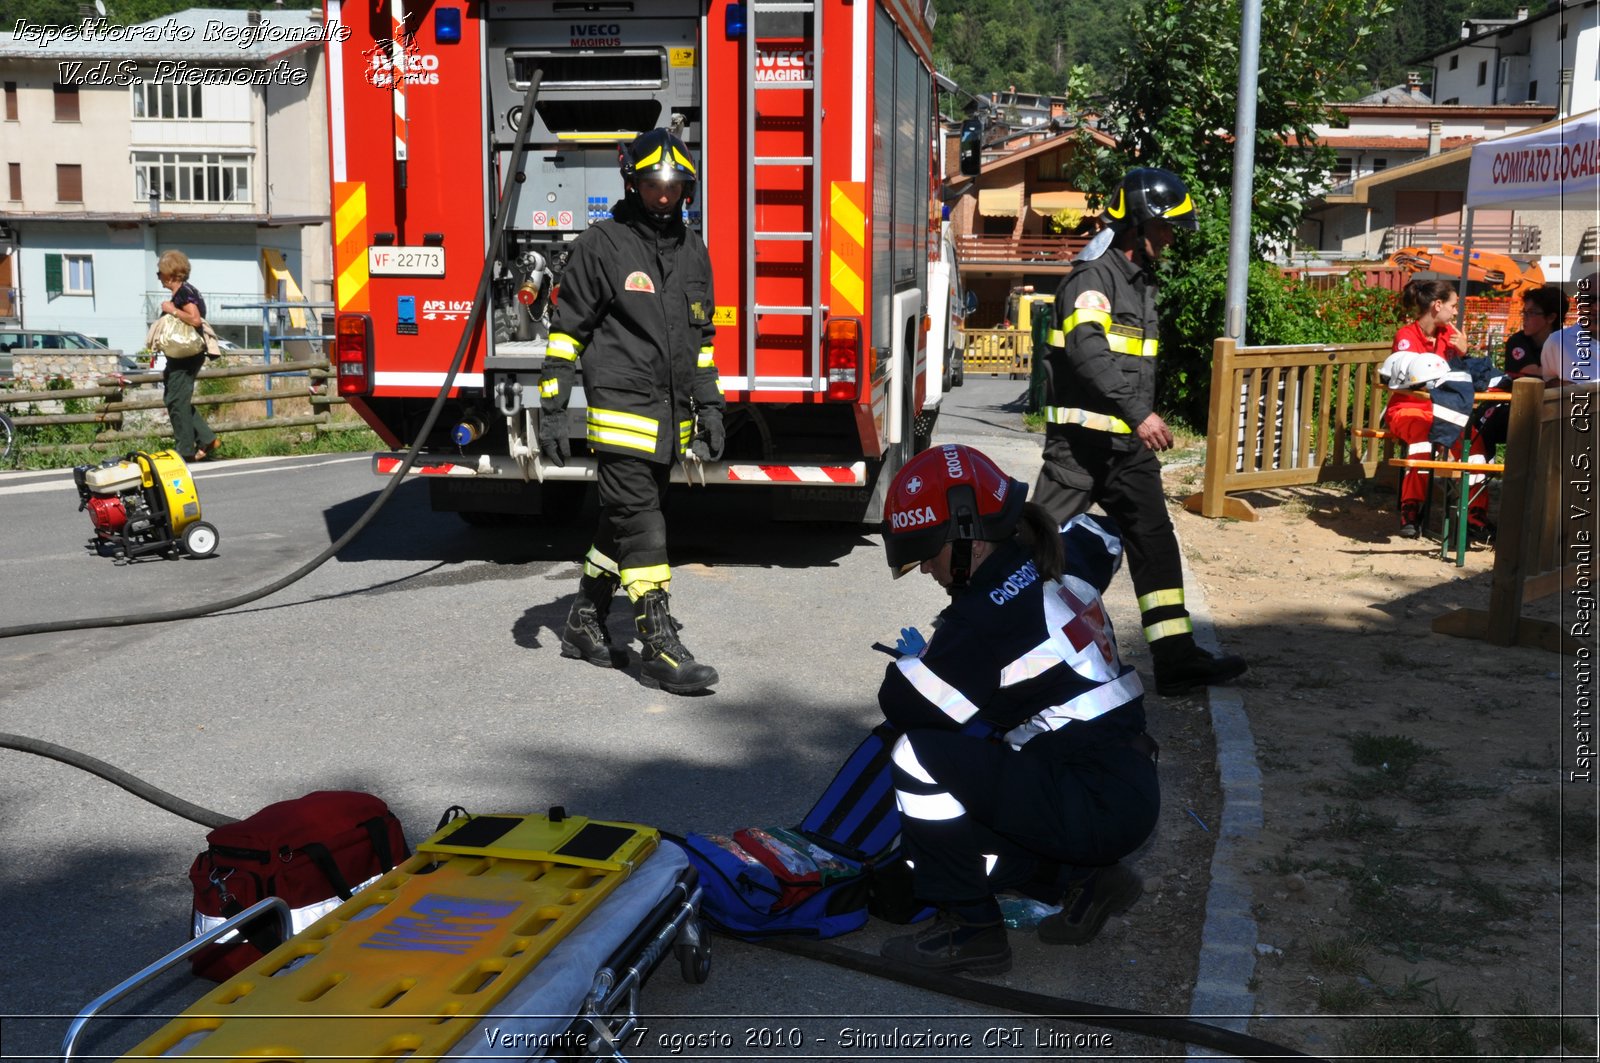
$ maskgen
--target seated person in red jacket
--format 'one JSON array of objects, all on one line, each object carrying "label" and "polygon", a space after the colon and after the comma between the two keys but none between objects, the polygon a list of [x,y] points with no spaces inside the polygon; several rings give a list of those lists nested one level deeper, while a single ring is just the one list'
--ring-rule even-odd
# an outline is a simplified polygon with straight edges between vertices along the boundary
[{"label": "seated person in red jacket", "polygon": [[[1402,302],[1413,320],[1396,332],[1392,352],[1379,372],[1385,384],[1394,390],[1383,416],[1384,427],[1407,445],[1407,458],[1429,458],[1437,448],[1446,448],[1453,458],[1460,459],[1461,438],[1471,416],[1474,390],[1472,380],[1461,360],[1467,349],[1465,334],[1454,326],[1458,303],[1457,293],[1447,282],[1436,280],[1411,280],[1402,293]],[[1413,539],[1420,534],[1421,512],[1432,478],[1424,471],[1407,469],[1400,484],[1400,536]],[[1493,530],[1487,520],[1488,499],[1481,476],[1474,476],[1469,504],[1469,535],[1482,541],[1492,538]],[[1481,438],[1474,434],[1468,461],[1483,462],[1485,452]]]}]

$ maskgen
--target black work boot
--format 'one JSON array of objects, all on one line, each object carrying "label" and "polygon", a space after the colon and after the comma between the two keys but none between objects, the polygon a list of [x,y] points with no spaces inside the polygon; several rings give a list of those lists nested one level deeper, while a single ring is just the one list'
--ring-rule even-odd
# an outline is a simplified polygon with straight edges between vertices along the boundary
[{"label": "black work boot", "polygon": [[1199,647],[1190,636],[1170,636],[1152,646],[1157,692],[1164,696],[1181,696],[1197,688],[1228,682],[1246,671],[1248,664],[1243,658],[1233,655],[1214,655]]},{"label": "black work boot", "polygon": [[620,669],[626,666],[629,656],[625,649],[614,646],[606,624],[613,596],[619,584],[613,579],[584,575],[581,580],[578,594],[569,613],[561,641],[561,652],[563,657],[585,660],[600,667]]},{"label": "black work boot", "polygon": [[1099,868],[1069,884],[1062,902],[1062,910],[1044,918],[1038,926],[1040,940],[1048,944],[1085,945],[1096,936],[1110,916],[1127,910],[1142,896],[1143,880],[1127,866],[1117,864],[1107,867]]},{"label": "black work boot", "polygon": [[714,668],[696,661],[678,638],[678,626],[670,615],[667,592],[652,589],[634,602],[637,626],[643,643],[641,677],[647,685],[660,687],[672,693],[692,693],[707,689],[716,683],[720,677]]},{"label": "black work boot", "polygon": [[976,974],[1001,974],[1011,969],[1012,955],[998,902],[989,897],[985,902],[942,907],[928,926],[914,934],[890,938],[881,945],[880,954],[886,959],[936,973],[970,972]]}]

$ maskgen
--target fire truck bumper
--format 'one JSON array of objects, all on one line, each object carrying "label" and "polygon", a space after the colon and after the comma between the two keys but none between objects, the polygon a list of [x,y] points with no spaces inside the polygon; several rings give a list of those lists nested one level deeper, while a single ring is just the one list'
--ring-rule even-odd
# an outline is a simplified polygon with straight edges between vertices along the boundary
[{"label": "fire truck bumper", "polygon": [[[867,462],[857,461],[847,464],[800,463],[678,462],[672,467],[671,480],[676,483],[706,484],[752,484],[775,486],[862,488],[868,483]],[[465,477],[500,480],[531,481],[538,479],[531,465],[526,467],[509,456],[483,454],[474,456],[420,455],[408,471],[408,476]],[[542,466],[543,482],[595,482],[597,464],[592,456],[573,456],[564,466]],[[373,455],[373,474],[389,478],[402,467],[404,454],[391,452]]]}]

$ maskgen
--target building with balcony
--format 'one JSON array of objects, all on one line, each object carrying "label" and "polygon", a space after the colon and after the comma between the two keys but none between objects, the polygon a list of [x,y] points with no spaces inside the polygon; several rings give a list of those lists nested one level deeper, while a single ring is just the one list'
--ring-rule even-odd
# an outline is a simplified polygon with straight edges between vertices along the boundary
[{"label": "building with balcony", "polygon": [[[1069,267],[1073,255],[1085,245],[1096,227],[1096,212],[1089,211],[1087,191],[1075,188],[1067,178],[1069,157],[1078,150],[1078,130],[1066,128],[1059,122],[1032,131],[1024,145],[1002,153],[985,150],[981,173],[969,179],[956,178],[947,185],[948,214],[964,288],[977,296],[978,308],[967,320],[970,328],[987,328],[999,325],[1005,319],[1007,298],[1012,288],[1030,284],[1041,291],[1053,291]],[[1089,128],[1086,134],[1105,147],[1115,143],[1105,134]]]},{"label": "building with balcony", "polygon": [[[1594,0],[1555,0],[1537,14],[1521,8],[1514,19],[1466,19],[1458,41],[1414,62],[1432,68],[1432,100],[1422,94],[1420,73],[1403,87],[1337,108],[1341,120],[1318,129],[1319,139],[1337,152],[1334,186],[1308,206],[1298,237],[1305,257],[1342,262],[1382,261],[1401,246],[1433,248],[1465,242],[1471,145],[1546,126],[1600,106],[1600,10]],[[1524,267],[1538,264],[1547,279],[1566,283],[1588,271],[1599,220],[1592,205],[1576,204],[1564,211],[1481,210],[1473,213],[1471,243],[1476,249],[1512,254]]]},{"label": "building with balcony", "polygon": [[4,94],[0,146],[6,181],[0,199],[0,289],[14,293],[0,315],[27,327],[73,329],[106,339],[113,347],[137,352],[166,292],[155,280],[156,261],[167,249],[182,249],[192,261],[192,281],[208,300],[208,317],[221,335],[244,344],[257,343],[260,310],[229,310],[228,304],[259,303],[269,294],[267,260],[282,261],[310,299],[327,301],[332,294],[325,80],[321,12],[274,10],[266,13],[197,8],[130,27],[91,21],[55,34],[24,19],[0,36],[0,80]]}]

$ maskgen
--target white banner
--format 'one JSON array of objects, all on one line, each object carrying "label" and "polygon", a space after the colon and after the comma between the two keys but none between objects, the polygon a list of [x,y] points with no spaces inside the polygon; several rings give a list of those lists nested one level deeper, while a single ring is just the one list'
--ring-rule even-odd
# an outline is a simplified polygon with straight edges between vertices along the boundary
[{"label": "white banner", "polygon": [[1472,147],[1467,205],[1472,208],[1579,209],[1587,204],[1592,208],[1600,194],[1600,112],[1590,112],[1544,128],[1476,144]]}]

